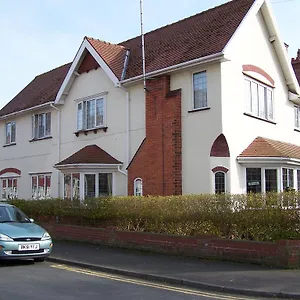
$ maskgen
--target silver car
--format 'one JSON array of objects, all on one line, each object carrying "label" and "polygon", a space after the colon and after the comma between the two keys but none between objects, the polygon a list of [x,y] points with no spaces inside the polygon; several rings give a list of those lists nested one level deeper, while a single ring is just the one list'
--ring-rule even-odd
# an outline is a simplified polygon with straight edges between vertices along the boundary
[{"label": "silver car", "polygon": [[33,222],[33,220],[26,216],[20,209],[15,206],[7,204],[0,204],[0,259],[34,259],[34,261],[39,262],[44,261],[46,257],[50,255],[53,245],[51,237],[47,231]]}]

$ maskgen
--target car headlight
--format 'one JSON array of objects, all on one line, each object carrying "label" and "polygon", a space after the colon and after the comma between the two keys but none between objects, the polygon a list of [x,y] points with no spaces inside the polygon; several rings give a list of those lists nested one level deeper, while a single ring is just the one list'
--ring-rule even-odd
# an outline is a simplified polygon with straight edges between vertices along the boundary
[{"label": "car headlight", "polygon": [[13,239],[6,235],[0,233],[0,241],[13,241]]},{"label": "car headlight", "polygon": [[41,239],[42,240],[47,240],[51,239],[51,237],[49,233],[47,232],[45,232]]}]

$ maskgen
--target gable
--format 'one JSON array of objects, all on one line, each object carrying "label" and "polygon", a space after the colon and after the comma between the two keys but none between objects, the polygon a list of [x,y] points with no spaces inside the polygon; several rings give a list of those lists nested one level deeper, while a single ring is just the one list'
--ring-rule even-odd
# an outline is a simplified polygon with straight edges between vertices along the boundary
[{"label": "gable", "polygon": [[85,72],[89,72],[90,70],[97,69],[99,67],[100,67],[96,60],[94,58],[91,54],[87,52],[84,57],[83,62],[82,60],[81,64],[78,69],[78,73],[81,74]]}]

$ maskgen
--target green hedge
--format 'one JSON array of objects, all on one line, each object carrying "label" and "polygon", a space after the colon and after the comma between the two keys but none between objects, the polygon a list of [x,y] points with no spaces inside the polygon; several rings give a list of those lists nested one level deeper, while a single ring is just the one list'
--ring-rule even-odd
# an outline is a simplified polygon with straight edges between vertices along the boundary
[{"label": "green hedge", "polygon": [[187,235],[196,235],[209,234],[224,238],[264,241],[273,241],[281,239],[300,239],[300,222],[298,206],[298,198],[300,203],[300,194],[293,192],[278,194],[223,195],[219,196],[213,195],[172,196],[168,197],[121,197],[89,199],[82,203],[59,199],[41,200],[14,200],[10,202],[21,208],[26,214],[38,221],[45,221],[50,220],[62,223],[93,226],[115,226],[119,229],[128,230]]}]

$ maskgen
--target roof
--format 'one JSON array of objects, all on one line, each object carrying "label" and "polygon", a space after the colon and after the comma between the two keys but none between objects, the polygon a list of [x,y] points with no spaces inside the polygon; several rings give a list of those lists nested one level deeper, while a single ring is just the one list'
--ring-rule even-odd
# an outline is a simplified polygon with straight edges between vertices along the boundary
[{"label": "roof", "polygon": [[50,71],[37,76],[17,95],[6,105],[0,110],[0,116],[8,115],[12,113],[30,108],[50,102],[55,100],[56,95],[70,67],[71,63],[69,63],[54,69]]},{"label": "roof", "polygon": [[121,164],[121,162],[116,159],[109,154],[97,145],[88,145],[78,151],[69,157],[62,161],[56,164],[55,166],[71,165],[78,164]]},{"label": "roof", "polygon": [[300,159],[300,146],[270,139],[261,137],[257,137],[238,157],[274,157],[293,158]]},{"label": "roof", "polygon": [[[175,65],[210,55],[221,53],[246,15],[255,0],[233,0],[224,4],[155,30],[145,34],[145,38],[146,73],[158,70]],[[87,40],[119,80],[132,78],[137,76],[142,75],[142,63],[141,36],[136,37],[120,43],[118,45],[105,42],[96,39],[85,37]],[[63,82],[70,67],[70,63],[38,76],[30,83],[0,111],[0,117],[11,113],[29,108],[55,100],[57,94]],[[127,64],[126,59],[127,50],[129,50],[129,57]],[[123,76],[125,70],[125,76]]]}]

